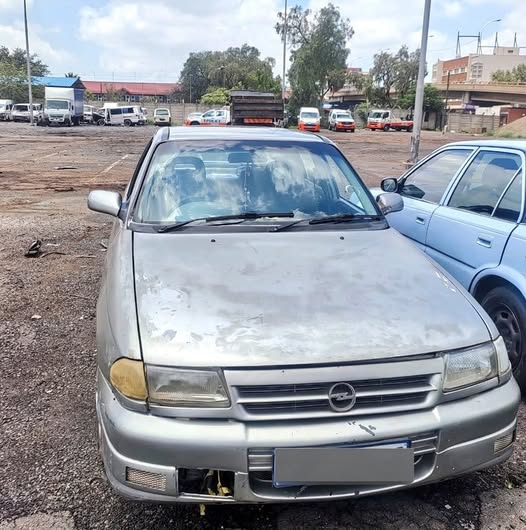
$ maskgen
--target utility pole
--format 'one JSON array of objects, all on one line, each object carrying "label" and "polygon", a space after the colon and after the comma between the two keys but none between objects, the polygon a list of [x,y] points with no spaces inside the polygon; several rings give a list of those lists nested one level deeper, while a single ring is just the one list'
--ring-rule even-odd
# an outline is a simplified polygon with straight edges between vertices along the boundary
[{"label": "utility pole", "polygon": [[425,0],[424,14],[423,21],[420,51],[418,76],[417,81],[415,102],[414,123],[411,140],[410,153],[410,161],[413,165],[418,159],[423,112],[424,88],[424,84],[426,65],[426,56],[429,27],[429,23],[431,4],[431,0]]},{"label": "utility pole", "polygon": [[285,99],[286,91],[286,56],[287,34],[288,29],[287,24],[287,0],[285,0],[284,17],[284,24],[283,47],[283,59],[282,82],[282,98]]},{"label": "utility pole", "polygon": [[30,122],[32,126],[34,123],[33,107],[32,88],[31,60],[30,58],[29,43],[28,29],[27,18],[27,13],[26,0],[24,0],[24,17],[25,29],[26,51],[27,72],[28,86],[29,112]]},{"label": "utility pole", "polygon": [[448,124],[448,116],[449,118],[448,105],[449,94],[450,80],[451,73],[448,69],[447,81],[445,99],[445,106],[444,110],[445,114],[445,118],[442,129],[442,134],[444,134],[446,129],[446,127]]}]

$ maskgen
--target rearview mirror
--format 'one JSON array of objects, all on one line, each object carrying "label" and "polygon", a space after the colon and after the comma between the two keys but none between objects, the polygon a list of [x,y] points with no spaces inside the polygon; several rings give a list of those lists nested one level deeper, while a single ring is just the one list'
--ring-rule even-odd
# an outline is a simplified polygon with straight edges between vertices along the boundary
[{"label": "rearview mirror", "polygon": [[94,211],[107,214],[116,217],[118,216],[121,208],[122,200],[121,195],[117,192],[101,190],[94,190],[89,193],[88,200],[88,208]]},{"label": "rearview mirror", "polygon": [[397,191],[398,187],[398,183],[397,179],[393,177],[388,177],[390,178],[384,178],[381,182],[381,189],[386,192],[391,193],[393,193]]},{"label": "rearview mirror", "polygon": [[392,213],[398,212],[403,210],[404,206],[403,200],[401,196],[395,193],[383,193],[378,195],[376,199],[377,203],[380,208],[381,212],[385,215]]}]

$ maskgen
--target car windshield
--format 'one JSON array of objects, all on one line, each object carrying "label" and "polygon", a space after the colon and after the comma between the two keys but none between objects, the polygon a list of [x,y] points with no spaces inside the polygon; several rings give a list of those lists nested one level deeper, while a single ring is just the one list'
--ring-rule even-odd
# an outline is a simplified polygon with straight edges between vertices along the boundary
[{"label": "car windshield", "polygon": [[371,113],[371,118],[381,118],[383,114],[383,112],[378,111],[376,112]]},{"label": "car windshield", "polygon": [[27,111],[29,110],[29,106],[24,104],[22,105],[15,105],[13,109],[13,110],[18,111]]},{"label": "car windshield", "polygon": [[[248,213],[291,212],[296,220],[344,214],[378,216],[379,211],[364,185],[347,161],[334,146],[323,142],[194,140],[190,141],[170,141],[160,144],[155,151],[143,184],[133,219],[136,223],[166,224],[200,218]],[[253,222],[265,222],[265,218]]]},{"label": "car windshield", "polygon": [[166,109],[156,109],[155,112],[156,115],[168,115],[168,110]]},{"label": "car windshield", "polygon": [[47,109],[62,110],[67,110],[68,108],[68,101],[64,100],[47,100],[46,105]]},{"label": "car windshield", "polygon": [[318,114],[315,112],[302,112],[300,116],[302,117],[300,118],[318,118]]},{"label": "car windshield", "polygon": [[336,119],[352,119],[352,116],[348,113],[340,113],[336,114]]}]

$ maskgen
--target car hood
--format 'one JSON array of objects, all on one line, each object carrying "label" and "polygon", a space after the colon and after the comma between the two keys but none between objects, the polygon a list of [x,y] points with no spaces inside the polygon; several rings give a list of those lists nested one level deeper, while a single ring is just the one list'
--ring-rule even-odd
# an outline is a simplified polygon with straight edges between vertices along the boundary
[{"label": "car hood", "polygon": [[467,347],[490,339],[490,332],[469,297],[423,254],[392,229],[364,230],[351,229],[273,233],[211,233],[181,232],[165,234],[134,233],[134,262],[137,310],[143,357],[146,363],[177,366],[216,367],[316,364],[392,358]]}]

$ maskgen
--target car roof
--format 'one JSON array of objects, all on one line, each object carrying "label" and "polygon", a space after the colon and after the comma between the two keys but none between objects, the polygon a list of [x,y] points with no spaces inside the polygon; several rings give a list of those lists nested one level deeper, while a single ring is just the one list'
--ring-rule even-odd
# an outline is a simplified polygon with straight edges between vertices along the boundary
[{"label": "car roof", "polygon": [[282,128],[266,127],[252,127],[248,126],[242,127],[229,126],[225,127],[194,127],[181,126],[177,127],[164,128],[157,132],[154,141],[159,142],[169,140],[188,140],[211,139],[234,140],[264,140],[318,142],[330,142],[324,138],[315,134],[293,131]]},{"label": "car roof", "polygon": [[505,148],[503,147],[518,149],[526,152],[526,140],[493,139],[491,140],[473,140],[458,142],[447,144],[449,146],[459,146],[482,147],[488,147]]}]

